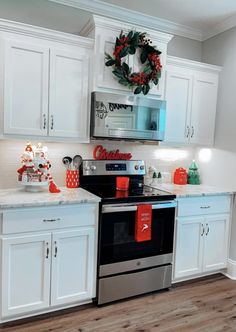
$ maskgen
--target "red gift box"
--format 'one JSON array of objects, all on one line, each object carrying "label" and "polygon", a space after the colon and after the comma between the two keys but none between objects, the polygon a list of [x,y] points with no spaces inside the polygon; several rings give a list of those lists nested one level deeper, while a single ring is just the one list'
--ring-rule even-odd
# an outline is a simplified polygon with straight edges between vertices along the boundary
[{"label": "red gift box", "polygon": [[144,205],[140,205],[137,207],[135,223],[135,241],[137,242],[141,242],[151,240],[152,234],[151,230],[152,228],[152,205],[146,204]]}]

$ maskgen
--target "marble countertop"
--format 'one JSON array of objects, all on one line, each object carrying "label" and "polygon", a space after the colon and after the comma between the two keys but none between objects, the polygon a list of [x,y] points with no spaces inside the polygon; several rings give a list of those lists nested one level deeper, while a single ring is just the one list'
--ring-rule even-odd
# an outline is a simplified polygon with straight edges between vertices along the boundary
[{"label": "marble countertop", "polygon": [[48,188],[40,192],[28,192],[23,189],[10,189],[0,190],[0,209],[18,208],[27,207],[39,207],[46,206],[71,204],[90,203],[97,203],[101,201],[100,197],[96,196],[81,188],[72,189],[64,188],[60,188],[61,192],[57,194],[48,192]]},{"label": "marble countertop", "polygon": [[200,196],[215,195],[232,194],[236,192],[236,189],[230,188],[220,188],[212,186],[204,185],[178,185],[166,183],[161,183],[163,184],[151,184],[150,186],[157,189],[166,191],[175,195],[178,197],[183,197]]}]

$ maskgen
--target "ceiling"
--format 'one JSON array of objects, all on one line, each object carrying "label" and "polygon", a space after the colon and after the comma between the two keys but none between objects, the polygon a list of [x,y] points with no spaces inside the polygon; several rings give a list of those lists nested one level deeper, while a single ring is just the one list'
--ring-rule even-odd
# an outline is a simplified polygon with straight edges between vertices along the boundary
[{"label": "ceiling", "polygon": [[236,0],[145,0],[78,0],[0,0],[0,17],[6,19],[40,26],[70,33],[78,34],[93,13],[126,21],[143,25],[163,31],[198,40],[204,40],[228,29],[236,26]]}]

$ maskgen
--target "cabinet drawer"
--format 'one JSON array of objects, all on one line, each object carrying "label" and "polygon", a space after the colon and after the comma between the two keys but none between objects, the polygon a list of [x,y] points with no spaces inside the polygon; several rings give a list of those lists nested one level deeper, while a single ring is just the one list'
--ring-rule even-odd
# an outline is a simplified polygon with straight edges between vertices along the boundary
[{"label": "cabinet drawer", "polygon": [[207,196],[184,198],[178,199],[178,216],[204,215],[208,214],[225,213],[229,213],[230,211],[230,198],[229,194],[224,196]]},{"label": "cabinet drawer", "polygon": [[26,232],[39,231],[53,229],[59,229],[63,228],[94,225],[96,220],[97,214],[97,204],[82,204],[80,205],[61,206],[53,207],[34,208],[7,210],[3,211],[2,230],[3,235],[4,234]]}]

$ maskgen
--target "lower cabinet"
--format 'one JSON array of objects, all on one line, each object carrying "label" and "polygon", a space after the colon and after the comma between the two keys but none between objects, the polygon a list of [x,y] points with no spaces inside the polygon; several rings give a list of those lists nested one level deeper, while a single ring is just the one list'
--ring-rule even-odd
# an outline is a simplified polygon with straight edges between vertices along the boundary
[{"label": "lower cabinet", "polygon": [[[95,296],[96,270],[96,228],[97,208],[91,208],[86,218],[85,207],[81,207],[81,212],[85,218],[81,223],[88,223],[80,227],[80,215],[73,215],[72,208],[68,208],[68,216],[67,211],[64,206],[61,210],[61,217],[64,215],[58,223],[58,218],[50,218],[46,219],[42,215],[42,231],[32,232],[32,228],[29,233],[5,234],[1,235],[2,251],[2,300],[1,321],[27,316],[49,311],[56,309],[88,302]],[[72,224],[78,219],[78,227],[72,227],[64,228],[63,222],[70,216]],[[8,228],[4,227],[2,228],[10,231],[10,224],[14,221],[11,215],[8,218]],[[55,211],[60,214],[59,210],[54,208],[47,212],[49,216]],[[35,208],[35,217],[39,214],[41,210]],[[36,221],[33,227],[38,228],[40,222]],[[32,224],[34,220],[34,211],[32,208]],[[90,218],[93,210],[95,218]],[[19,214],[19,223],[21,218]],[[53,224],[54,221],[59,224]],[[74,222],[72,218],[76,218]]]},{"label": "lower cabinet", "polygon": [[49,249],[51,245],[51,234],[47,233],[46,234],[28,235],[14,236],[2,239],[2,315],[3,317],[21,314],[41,309],[48,308],[50,303],[50,273],[51,259]]},{"label": "lower cabinet", "polygon": [[95,240],[93,228],[88,228],[81,230],[65,231],[52,233],[52,265],[51,288],[51,305],[57,305],[69,303],[76,301],[82,301],[93,297],[93,282],[94,256],[94,244]]},{"label": "lower cabinet", "polygon": [[[184,207],[180,207],[177,211],[176,227],[174,273],[174,281],[177,280],[186,279],[192,276],[204,274],[208,272],[217,271],[226,267],[227,266],[227,262],[229,235],[230,213],[230,199],[228,196],[228,201],[223,198],[222,205],[220,198],[216,196],[217,199],[202,198],[202,200],[191,198],[186,198],[186,202],[184,202]],[[193,216],[189,214],[196,212],[198,209],[199,215]],[[216,208],[218,213],[213,214]],[[178,211],[182,215],[178,217]],[[221,214],[219,210],[223,209]],[[183,204],[181,200],[180,205]],[[213,213],[211,215],[211,208]],[[186,210],[186,217],[184,215]]]}]

